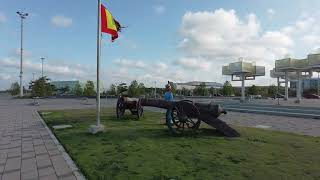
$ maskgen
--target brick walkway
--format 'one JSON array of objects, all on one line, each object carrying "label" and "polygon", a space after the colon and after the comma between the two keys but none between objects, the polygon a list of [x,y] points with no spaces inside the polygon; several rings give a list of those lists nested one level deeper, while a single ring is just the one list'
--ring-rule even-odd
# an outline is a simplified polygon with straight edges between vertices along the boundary
[{"label": "brick walkway", "polygon": [[3,100],[0,106],[0,171],[2,180],[14,180],[41,179],[52,180],[56,179],[67,180],[75,180],[76,178],[75,173],[65,159],[65,154],[57,144],[54,137],[50,133],[43,124],[37,113],[33,108],[22,105],[4,104]]}]

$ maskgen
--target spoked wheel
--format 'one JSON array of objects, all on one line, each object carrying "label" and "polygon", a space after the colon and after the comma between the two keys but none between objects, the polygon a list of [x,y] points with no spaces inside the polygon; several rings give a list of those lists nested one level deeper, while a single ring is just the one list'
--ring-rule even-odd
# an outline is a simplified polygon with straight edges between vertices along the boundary
[{"label": "spoked wheel", "polygon": [[116,112],[118,120],[119,119],[123,117],[125,113],[125,108],[124,101],[122,97],[119,97],[117,103]]},{"label": "spoked wheel", "polygon": [[168,127],[172,133],[177,134],[182,134],[188,131],[195,132],[199,127],[201,122],[202,121],[197,118],[199,113],[198,109],[194,106],[193,102],[185,101],[181,101],[179,105],[179,102],[174,109],[172,111],[172,122],[174,123],[170,124],[168,121],[170,121],[167,119],[167,123]]},{"label": "spoked wheel", "polygon": [[141,99],[139,99],[136,106],[137,108],[137,116],[139,120],[143,115],[143,107],[141,105]]}]

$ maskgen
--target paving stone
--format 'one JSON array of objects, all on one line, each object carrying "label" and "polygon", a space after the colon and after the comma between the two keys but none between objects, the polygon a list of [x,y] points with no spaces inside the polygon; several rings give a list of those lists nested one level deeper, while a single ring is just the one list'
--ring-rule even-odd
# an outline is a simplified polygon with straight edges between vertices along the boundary
[{"label": "paving stone", "polygon": [[33,145],[36,146],[44,144],[42,139],[33,139]]},{"label": "paving stone", "polygon": [[62,156],[58,155],[60,156],[52,156],[51,159],[52,162],[56,173],[59,177],[65,175],[71,174],[72,172],[71,170]]},{"label": "paving stone", "polygon": [[50,160],[50,158],[48,154],[44,154],[46,155],[41,155],[37,156],[39,155],[36,156],[37,164],[38,168],[42,168],[52,166],[52,164]]},{"label": "paving stone", "polygon": [[21,164],[21,158],[10,158],[12,159],[7,159],[7,162],[6,163],[4,172],[8,172],[18,170],[20,170]]},{"label": "paving stone", "polygon": [[38,173],[36,168],[35,170],[31,170],[26,172],[21,172],[21,180],[37,180],[38,178]]},{"label": "paving stone", "polygon": [[19,157],[21,156],[21,148],[20,147],[18,148],[12,148],[8,150],[8,155],[7,153],[8,158]]},{"label": "paving stone", "polygon": [[49,155],[52,156],[60,155],[61,153],[57,148],[53,150],[48,150]]},{"label": "paving stone", "polygon": [[[4,165],[0,165],[0,175],[1,175],[3,172],[4,171],[4,168],[5,166]],[[0,176],[1,177],[1,176]]]},{"label": "paving stone", "polygon": [[53,166],[51,166],[47,167],[38,169],[39,177],[46,176],[53,174],[55,174],[55,170],[54,170]]},{"label": "paving stone", "polygon": [[58,180],[57,176],[54,174],[50,174],[52,175],[44,176],[43,176],[38,179],[43,180]]},{"label": "paving stone", "polygon": [[36,155],[42,154],[46,154],[47,152],[46,147],[44,145],[40,145],[38,146],[34,146],[35,151]]},{"label": "paving stone", "polygon": [[75,176],[73,175],[69,175],[71,176],[61,177],[60,176],[59,180],[76,180]]},{"label": "paving stone", "polygon": [[21,172],[23,173],[31,171],[37,170],[37,162],[35,158],[30,158],[32,159],[28,159],[22,160],[21,167]]},{"label": "paving stone", "polygon": [[4,165],[5,164],[7,159],[0,159],[0,165]]},{"label": "paving stone", "polygon": [[32,152],[28,152],[22,153],[22,159],[27,159],[36,157],[35,156],[35,152],[31,151]]},{"label": "paving stone", "polygon": [[20,171],[12,171],[14,172],[4,173],[2,176],[2,180],[20,180]]}]

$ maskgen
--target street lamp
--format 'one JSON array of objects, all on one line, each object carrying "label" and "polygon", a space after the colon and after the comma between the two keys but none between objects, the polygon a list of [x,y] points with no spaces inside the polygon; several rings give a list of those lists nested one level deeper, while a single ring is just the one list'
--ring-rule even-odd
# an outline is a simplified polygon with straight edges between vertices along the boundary
[{"label": "street lamp", "polygon": [[26,13],[18,11],[17,13],[20,17],[21,21],[21,41],[20,56],[20,97],[23,97],[23,86],[22,82],[23,76],[23,70],[22,72],[23,66],[23,21],[28,15],[28,13]]},{"label": "street lamp", "polygon": [[43,57],[40,58],[42,63],[42,69],[41,71],[42,75],[42,79],[44,77],[43,74],[43,65],[45,58]]}]

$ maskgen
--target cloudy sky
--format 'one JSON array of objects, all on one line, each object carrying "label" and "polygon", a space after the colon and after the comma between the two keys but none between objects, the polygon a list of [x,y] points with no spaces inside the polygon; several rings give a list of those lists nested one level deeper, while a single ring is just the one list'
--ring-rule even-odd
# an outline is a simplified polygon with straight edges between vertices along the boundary
[{"label": "cloudy sky", "polygon": [[[274,60],[289,56],[302,58],[311,52],[316,52],[320,46],[320,24],[316,21],[320,19],[319,7],[320,9],[320,0],[270,0],[266,1],[240,0],[138,0],[134,1],[122,0],[109,0],[103,2],[123,26],[129,26],[122,31],[117,42],[111,43],[108,35],[103,35],[102,60],[102,71],[101,78],[106,88],[112,83],[129,82],[136,79],[150,86],[156,81],[159,87],[169,80],[176,82],[182,82],[195,80],[222,82],[231,78],[221,75],[221,66],[233,61],[237,61],[239,57],[266,66],[267,74],[251,83],[262,85],[274,83],[268,73],[274,64]],[[28,84],[34,72],[37,79],[41,73],[41,62],[40,57],[45,57],[45,74],[53,80],[95,80],[96,52],[96,23],[97,5],[95,0],[57,0],[53,1],[25,0],[0,0],[0,89],[7,89],[12,82],[18,81],[19,71],[20,22],[16,11],[20,10],[30,13],[25,22],[25,33],[24,84]]]}]

